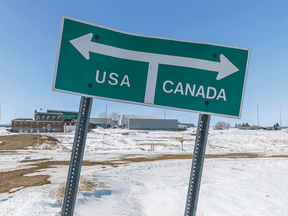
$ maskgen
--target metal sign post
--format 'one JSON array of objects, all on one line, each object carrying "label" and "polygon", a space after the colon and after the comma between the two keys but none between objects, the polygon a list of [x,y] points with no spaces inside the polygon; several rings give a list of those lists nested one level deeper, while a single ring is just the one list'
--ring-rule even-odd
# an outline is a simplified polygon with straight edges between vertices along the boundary
[{"label": "metal sign post", "polygon": [[80,178],[81,167],[85,148],[86,139],[88,128],[93,99],[88,97],[82,97],[81,98],[79,110],[77,120],[77,124],[75,133],[73,147],[70,162],[68,174],[66,185],[65,194],[62,208],[62,212],[61,216],[73,216],[77,193],[78,186]]},{"label": "metal sign post", "polygon": [[186,205],[185,212],[184,216],[196,216],[196,212],[198,200],[201,181],[202,172],[204,163],[205,152],[208,135],[210,120],[211,116],[209,115],[203,114],[199,114],[198,124],[196,137],[194,149],[192,165],[189,183],[188,190]]}]

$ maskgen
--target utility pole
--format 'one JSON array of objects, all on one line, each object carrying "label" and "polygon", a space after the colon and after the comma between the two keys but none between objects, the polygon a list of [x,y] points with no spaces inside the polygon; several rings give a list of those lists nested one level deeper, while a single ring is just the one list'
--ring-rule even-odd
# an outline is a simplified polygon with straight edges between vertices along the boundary
[{"label": "utility pole", "polygon": [[282,123],[281,114],[281,108],[280,110],[280,127],[282,127]]},{"label": "utility pole", "polygon": [[259,128],[259,117],[258,104],[257,106],[257,122]]},{"label": "utility pole", "polygon": [[105,127],[107,130],[107,101],[106,104],[106,116]]}]

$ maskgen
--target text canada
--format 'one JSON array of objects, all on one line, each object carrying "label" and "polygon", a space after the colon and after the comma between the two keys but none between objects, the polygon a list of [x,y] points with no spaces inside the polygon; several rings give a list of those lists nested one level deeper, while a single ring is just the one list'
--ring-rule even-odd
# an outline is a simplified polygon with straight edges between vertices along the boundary
[{"label": "text canada", "polygon": [[177,94],[185,95],[185,96],[189,95],[193,97],[200,97],[208,99],[212,99],[216,98],[216,100],[218,100],[222,99],[226,102],[226,98],[225,89],[222,88],[219,93],[217,92],[216,88],[208,86],[207,88],[203,88],[205,87],[202,85],[196,87],[196,84],[191,85],[188,83],[187,83],[183,85],[182,82],[178,82],[178,84],[177,85],[173,83],[174,82],[170,80],[166,80],[163,84],[163,86],[162,87],[164,92],[170,94],[170,93]]}]

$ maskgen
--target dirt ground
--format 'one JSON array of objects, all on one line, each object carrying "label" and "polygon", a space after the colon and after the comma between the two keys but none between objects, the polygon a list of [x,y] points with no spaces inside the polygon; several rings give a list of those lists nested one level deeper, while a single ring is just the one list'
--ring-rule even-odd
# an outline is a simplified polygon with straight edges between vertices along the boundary
[{"label": "dirt ground", "polygon": [[57,139],[51,136],[46,135],[28,134],[18,134],[16,135],[0,136],[0,151],[14,150],[27,149],[27,147],[31,147],[43,144],[43,143],[47,143],[53,146],[54,145],[58,145],[56,144],[60,143]]},{"label": "dirt ground", "polygon": [[[52,176],[48,175],[43,175],[25,176],[25,175],[39,172],[44,169],[53,168],[60,166],[69,166],[70,161],[52,161],[49,159],[41,159],[37,160],[24,160],[20,163],[29,163],[29,168],[10,171],[0,173],[0,193],[6,193],[10,191],[10,193],[16,192],[18,190],[11,190],[17,188],[22,189],[26,187],[39,186],[52,183],[48,179]],[[127,155],[127,157],[123,157],[115,160],[105,161],[83,161],[82,166],[94,166],[98,165],[104,166],[117,167],[121,165],[127,165],[131,163],[135,163],[153,161],[161,160],[182,159],[192,159],[193,155],[182,155],[161,155],[150,157],[132,157],[131,155]],[[204,158],[262,158],[267,157],[252,153],[231,153],[222,155],[212,154],[207,154]],[[287,155],[277,155],[275,156],[269,156],[272,157],[287,157]]]},{"label": "dirt ground", "polygon": [[[42,159],[32,160],[26,159],[20,162],[24,164],[27,163],[27,168],[4,172],[0,172],[0,193],[13,193],[26,187],[39,186],[52,183],[48,179],[52,176],[48,175],[42,175],[24,176],[28,174],[37,173],[44,169],[54,168],[58,166],[69,166],[70,161],[52,161],[50,157],[46,159]],[[27,149],[27,147],[40,145],[47,142],[51,145],[56,145],[60,142],[56,138],[47,135],[25,134],[18,134],[20,135],[0,136],[0,153],[3,149],[2,154],[8,151],[12,152],[21,149]],[[161,160],[182,159],[192,159],[193,155],[191,154],[167,154],[163,155],[157,155],[151,156],[141,155],[143,156],[135,155],[124,155],[117,159],[106,161],[83,161],[82,166],[93,166],[100,165],[106,167],[117,167],[121,165],[127,165],[134,163],[153,161]],[[206,154],[204,158],[247,158],[282,157],[288,157],[287,155],[281,155],[267,156],[254,153],[230,153],[226,154]]]}]

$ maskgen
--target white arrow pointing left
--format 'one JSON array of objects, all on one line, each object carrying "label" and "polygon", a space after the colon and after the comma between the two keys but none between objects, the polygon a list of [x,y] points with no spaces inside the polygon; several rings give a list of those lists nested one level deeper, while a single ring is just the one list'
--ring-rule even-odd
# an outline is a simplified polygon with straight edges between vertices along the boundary
[{"label": "white arrow pointing left", "polygon": [[159,64],[193,68],[209,71],[218,72],[216,80],[222,79],[240,70],[232,64],[222,53],[220,56],[220,62],[217,62],[193,58],[175,56],[151,53],[136,51],[129,50],[101,44],[97,43],[91,41],[94,34],[90,33],[72,40],[70,42],[88,61],[90,58],[89,52],[97,53],[103,55],[124,59],[144,62],[148,62],[149,64],[148,74],[146,88],[144,103],[149,103],[153,104],[155,95],[156,84]]}]

